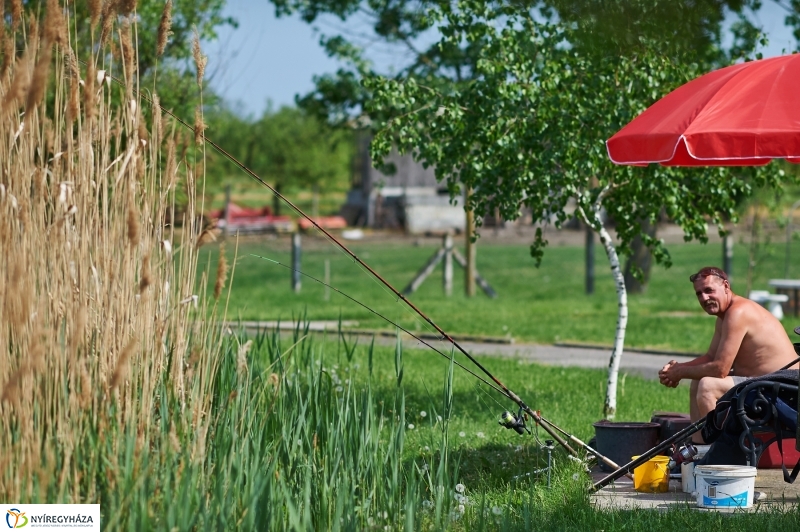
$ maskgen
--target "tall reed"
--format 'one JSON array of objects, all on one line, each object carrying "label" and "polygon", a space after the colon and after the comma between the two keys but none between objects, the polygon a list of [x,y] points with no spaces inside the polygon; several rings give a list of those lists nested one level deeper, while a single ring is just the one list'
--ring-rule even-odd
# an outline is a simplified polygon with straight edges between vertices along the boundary
[{"label": "tall reed", "polygon": [[[341,382],[321,361],[322,353],[299,327],[288,347],[277,333],[225,338],[214,326],[229,276],[224,258],[196,279],[198,246],[214,238],[196,222],[202,177],[176,155],[176,131],[161,122],[160,110],[138,96],[131,18],[119,17],[115,2],[91,3],[91,23],[102,27],[93,51],[123,39],[120,65],[105,51],[81,58],[67,17],[51,16],[60,6],[51,0],[42,30],[33,14],[4,31],[27,42],[19,57],[3,58],[10,66],[0,81],[0,245],[4,265],[0,273],[0,495],[0,501],[27,503],[100,503],[103,530],[241,530],[413,528],[426,481],[439,493],[448,481],[446,466],[433,477],[403,462],[405,423],[401,349],[396,352],[398,390],[394,406],[378,404],[369,386],[362,390]],[[177,194],[185,196],[180,230],[175,228]],[[205,294],[208,278],[215,272],[213,293]],[[198,47],[198,71],[206,65]]]},{"label": "tall reed", "polygon": [[[136,461],[149,452],[160,435],[155,418],[168,399],[178,412],[171,420],[175,430],[196,435],[189,444],[202,454],[202,441],[210,423],[209,404],[215,369],[212,351],[220,344],[193,317],[198,300],[195,277],[199,231],[194,197],[197,181],[190,166],[175,164],[174,130],[163,148],[159,111],[136,95],[129,21],[112,12],[114,3],[102,12],[105,40],[124,39],[123,64],[117,64],[107,47],[81,58],[79,50],[98,50],[98,46],[77,47],[69,13],[55,1],[49,2],[41,25],[34,14],[15,13],[12,26],[4,28],[5,38],[26,43],[19,57],[3,57],[8,67],[0,82],[0,244],[3,266],[0,270],[0,452],[0,499],[23,502],[98,502],[102,491],[124,483],[122,456]],[[176,219],[175,192],[182,186],[188,199],[180,232],[164,221]],[[110,75],[116,73],[123,84],[112,83]]]}]

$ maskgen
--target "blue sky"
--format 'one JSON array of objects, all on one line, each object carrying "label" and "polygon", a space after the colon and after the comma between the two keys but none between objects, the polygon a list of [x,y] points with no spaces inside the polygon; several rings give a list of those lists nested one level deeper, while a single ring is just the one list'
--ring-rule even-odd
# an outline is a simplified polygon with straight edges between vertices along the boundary
[{"label": "blue sky", "polygon": [[[224,13],[239,21],[238,29],[224,28],[218,41],[204,44],[204,51],[209,57],[208,75],[211,86],[228,101],[236,104],[242,113],[260,115],[271,100],[274,109],[283,105],[294,105],[294,94],[309,92],[313,87],[313,76],[335,71],[339,64],[326,56],[319,44],[320,34],[336,34],[342,23],[333,19],[322,20],[313,27],[295,17],[276,19],[274,12],[274,5],[266,0],[228,0]],[[783,25],[785,11],[771,0],[765,0],[763,8],[756,19],[770,37],[770,44],[763,52],[765,57],[780,55],[783,49],[791,50],[795,42],[790,30]],[[393,62],[400,64],[402,60],[375,46],[370,52],[370,58],[384,70],[391,68]]]}]

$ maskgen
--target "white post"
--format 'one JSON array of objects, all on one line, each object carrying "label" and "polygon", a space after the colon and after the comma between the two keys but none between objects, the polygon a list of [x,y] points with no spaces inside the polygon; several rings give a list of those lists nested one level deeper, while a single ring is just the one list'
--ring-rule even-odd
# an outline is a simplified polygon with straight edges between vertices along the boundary
[{"label": "white post", "polygon": [[446,296],[451,296],[452,292],[453,268],[453,240],[451,234],[447,233],[443,238],[443,245],[445,252],[444,256],[443,279],[443,287]]}]

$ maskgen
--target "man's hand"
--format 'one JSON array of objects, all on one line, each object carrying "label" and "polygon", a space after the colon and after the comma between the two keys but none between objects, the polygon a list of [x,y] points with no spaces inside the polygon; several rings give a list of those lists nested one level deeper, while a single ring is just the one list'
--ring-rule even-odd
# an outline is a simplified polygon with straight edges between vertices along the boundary
[{"label": "man's hand", "polygon": [[675,376],[675,367],[679,364],[674,360],[670,360],[659,372],[659,379],[662,385],[673,388],[677,387],[681,379]]}]

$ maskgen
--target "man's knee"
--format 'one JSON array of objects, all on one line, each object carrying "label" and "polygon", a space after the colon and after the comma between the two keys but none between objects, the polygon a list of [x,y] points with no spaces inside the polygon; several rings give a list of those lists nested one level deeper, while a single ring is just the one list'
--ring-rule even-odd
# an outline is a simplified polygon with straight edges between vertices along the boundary
[{"label": "man's knee", "polygon": [[721,378],[709,377],[703,377],[696,381],[692,381],[692,386],[695,387],[694,394],[698,397],[702,397],[707,400],[711,399],[715,402],[727,392],[734,384],[730,377]]}]

